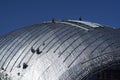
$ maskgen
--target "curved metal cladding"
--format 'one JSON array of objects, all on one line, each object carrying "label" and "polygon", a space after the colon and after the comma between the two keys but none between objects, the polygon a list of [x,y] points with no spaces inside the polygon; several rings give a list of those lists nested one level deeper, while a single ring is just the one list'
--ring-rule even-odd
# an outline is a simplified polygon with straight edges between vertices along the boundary
[{"label": "curved metal cladding", "polygon": [[67,21],[59,21],[54,23],[50,22],[45,23],[37,24],[14,31],[6,35],[1,37],[0,42],[0,75],[1,79],[6,80],[8,79],[13,80],[81,80],[85,79],[93,73],[103,69],[113,64],[117,64],[119,63],[120,55],[120,35],[119,30],[107,27],[94,23],[82,21],[69,20]]}]

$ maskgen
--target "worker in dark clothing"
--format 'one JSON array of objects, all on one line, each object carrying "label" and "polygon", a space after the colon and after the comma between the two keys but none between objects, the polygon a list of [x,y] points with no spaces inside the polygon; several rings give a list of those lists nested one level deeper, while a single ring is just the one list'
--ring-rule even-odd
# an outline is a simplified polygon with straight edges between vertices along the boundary
[{"label": "worker in dark clothing", "polygon": [[82,21],[82,17],[80,17],[79,20]]},{"label": "worker in dark clothing", "polygon": [[37,47],[36,54],[41,54],[43,52],[38,49],[40,48],[38,48]]},{"label": "worker in dark clothing", "polygon": [[35,53],[35,48],[34,50],[32,46],[31,51],[33,53]]},{"label": "worker in dark clothing", "polygon": [[55,23],[55,19],[53,17],[52,19],[52,23]]}]

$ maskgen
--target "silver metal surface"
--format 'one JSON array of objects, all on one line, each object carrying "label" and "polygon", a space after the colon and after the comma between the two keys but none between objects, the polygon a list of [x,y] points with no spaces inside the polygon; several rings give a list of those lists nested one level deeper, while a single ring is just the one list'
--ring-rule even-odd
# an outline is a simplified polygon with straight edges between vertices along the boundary
[{"label": "silver metal surface", "polygon": [[119,61],[120,59],[120,33],[118,29],[115,29],[107,27],[103,27],[102,25],[94,23],[82,21],[73,20],[69,20],[67,21],[58,21],[54,23],[49,22],[38,24],[33,25],[20,29],[14,31],[5,35],[0,37],[0,79],[3,80],[83,80],[88,76],[94,71],[97,71],[98,67],[101,70],[105,67],[109,66],[109,64],[113,64]]}]

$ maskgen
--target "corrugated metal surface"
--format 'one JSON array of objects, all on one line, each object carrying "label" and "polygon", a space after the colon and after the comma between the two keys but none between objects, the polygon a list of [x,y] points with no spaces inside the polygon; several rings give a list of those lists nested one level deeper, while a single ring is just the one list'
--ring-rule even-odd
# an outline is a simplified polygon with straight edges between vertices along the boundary
[{"label": "corrugated metal surface", "polygon": [[[48,22],[48,23],[37,24],[17,30],[10,33],[6,35],[1,37],[0,42],[0,62],[1,72],[9,77],[13,80],[80,80],[84,79],[93,71],[97,70],[99,68],[100,70],[104,66],[110,63],[117,61],[119,61],[120,39],[119,30],[107,27],[102,27],[97,24],[82,21],[80,24],[80,21],[71,20],[69,21],[60,22],[52,23]],[[96,25],[97,27],[94,26]]]}]

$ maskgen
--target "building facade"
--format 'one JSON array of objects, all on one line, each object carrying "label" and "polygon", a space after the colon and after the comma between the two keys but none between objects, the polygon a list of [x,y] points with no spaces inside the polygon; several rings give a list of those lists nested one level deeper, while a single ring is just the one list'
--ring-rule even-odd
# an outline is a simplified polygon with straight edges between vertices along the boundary
[{"label": "building facade", "polygon": [[1,80],[120,80],[120,77],[117,75],[120,75],[119,67],[120,55],[120,30],[108,27],[95,23],[83,21],[72,20],[69,20],[65,21],[55,21],[36,24],[16,30],[9,33],[5,35],[0,37],[0,76]]}]

